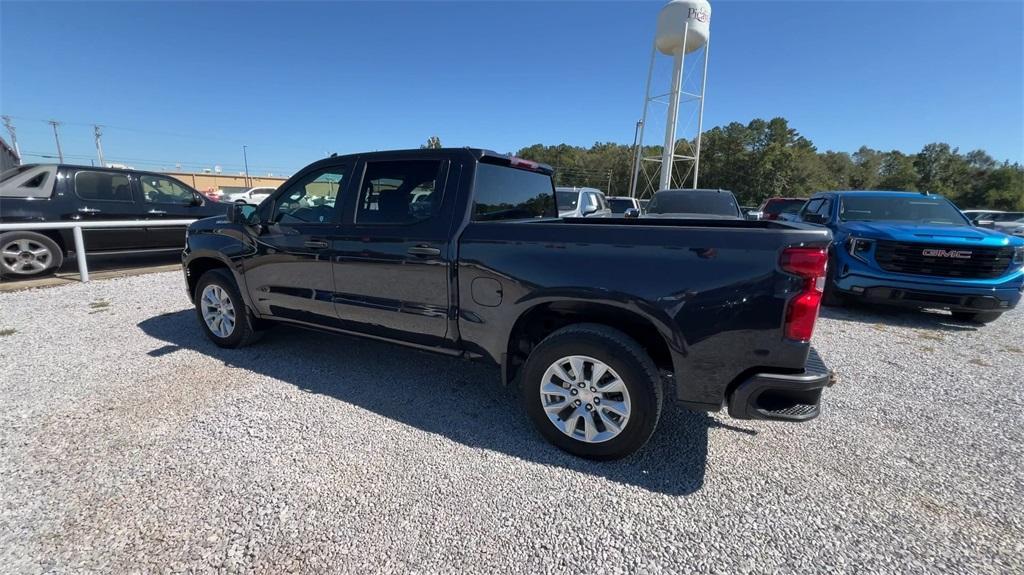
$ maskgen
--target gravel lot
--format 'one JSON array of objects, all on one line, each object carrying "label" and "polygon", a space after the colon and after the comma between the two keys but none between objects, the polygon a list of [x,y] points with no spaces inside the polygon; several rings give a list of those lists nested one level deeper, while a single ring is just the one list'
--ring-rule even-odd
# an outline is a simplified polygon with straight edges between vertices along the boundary
[{"label": "gravel lot", "polygon": [[1022,573],[1024,567],[1024,313],[1019,310],[984,328],[954,321],[946,314],[857,310],[827,311],[816,333],[816,347],[839,374],[839,385],[826,391],[824,416],[804,425],[750,422],[669,409],[649,447],[626,461],[595,464],[564,455],[542,441],[497,381],[497,370],[378,343],[281,327],[245,350],[219,350],[202,337],[177,272],[0,294],[0,568],[5,573],[217,571],[386,572],[876,572]]}]

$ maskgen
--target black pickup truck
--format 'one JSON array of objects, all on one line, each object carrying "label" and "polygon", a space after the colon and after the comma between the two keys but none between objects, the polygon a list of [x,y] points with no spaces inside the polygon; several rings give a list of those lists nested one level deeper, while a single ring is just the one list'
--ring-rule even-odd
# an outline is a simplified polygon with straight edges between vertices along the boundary
[{"label": "black pickup truck", "polygon": [[629,455],[647,442],[659,419],[666,386],[676,402],[692,409],[714,411],[725,405],[734,418],[803,421],[815,417],[830,373],[809,344],[818,311],[831,235],[828,230],[769,221],[557,218],[551,167],[477,148],[379,152],[327,158],[304,168],[259,206],[233,205],[226,216],[197,221],[189,227],[182,261],[188,291],[205,334],[223,348],[245,345],[265,326],[279,322],[358,335],[501,365],[502,382],[517,385],[526,412],[544,437],[559,447],[586,458],[607,459]]}]

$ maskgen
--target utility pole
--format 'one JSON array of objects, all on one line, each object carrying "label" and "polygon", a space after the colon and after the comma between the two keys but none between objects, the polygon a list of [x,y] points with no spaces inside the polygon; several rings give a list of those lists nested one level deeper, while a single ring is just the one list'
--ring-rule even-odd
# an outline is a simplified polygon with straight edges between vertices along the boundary
[{"label": "utility pole", "polygon": [[249,175],[247,160],[247,145],[243,145],[243,156],[244,160],[245,170],[246,185],[252,188],[251,181]]},{"label": "utility pole", "polygon": [[3,115],[2,118],[3,123],[10,136],[12,145],[20,162],[21,160],[21,155],[16,136],[16,130],[11,121],[11,117],[7,115]]},{"label": "utility pole", "polygon": [[62,151],[59,138],[58,127],[60,124],[60,122],[55,120],[49,120],[48,123],[52,126],[55,138],[57,149],[58,154],[59,162],[63,164],[64,162]]},{"label": "utility pole", "polygon": [[101,142],[102,132],[102,126],[98,125],[94,125],[94,130],[95,142],[99,163],[101,167],[105,167],[106,165],[103,154],[102,146]]}]

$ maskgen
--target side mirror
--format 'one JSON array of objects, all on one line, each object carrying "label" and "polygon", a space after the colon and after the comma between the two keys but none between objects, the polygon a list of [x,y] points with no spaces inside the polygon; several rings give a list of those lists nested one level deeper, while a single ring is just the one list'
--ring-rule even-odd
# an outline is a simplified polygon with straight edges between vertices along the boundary
[{"label": "side mirror", "polygon": [[979,227],[994,228],[994,220],[975,220],[974,223],[975,226]]},{"label": "side mirror", "polygon": [[597,206],[590,205],[583,210],[582,215],[585,216],[592,214],[597,212],[598,210]]},{"label": "side mirror", "polygon": [[807,213],[802,216],[802,220],[809,223],[818,224],[825,224],[825,218],[823,215],[816,213]]},{"label": "side mirror", "polygon": [[631,219],[635,219],[640,217],[640,210],[636,208],[628,208],[624,213],[624,218]]},{"label": "side mirror", "polygon": [[226,216],[229,223],[251,226],[259,224],[257,212],[257,207],[249,204],[234,203],[229,205]]},{"label": "side mirror", "polygon": [[199,206],[203,205],[203,200],[200,194],[196,193],[193,193],[193,196],[191,201],[188,205],[195,206]]}]

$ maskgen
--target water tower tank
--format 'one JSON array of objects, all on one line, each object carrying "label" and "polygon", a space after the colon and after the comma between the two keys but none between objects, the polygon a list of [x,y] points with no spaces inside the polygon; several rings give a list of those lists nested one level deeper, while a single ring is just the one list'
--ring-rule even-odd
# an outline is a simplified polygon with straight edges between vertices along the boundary
[{"label": "water tower tank", "polygon": [[[661,9],[657,22],[656,43],[658,50],[667,55],[673,55],[679,52],[690,53],[702,47],[707,43],[709,36],[709,27],[711,16],[711,8],[709,2],[705,0],[672,0]],[[686,44],[684,48],[684,29],[686,33]],[[685,30],[688,23],[689,29]]]}]

